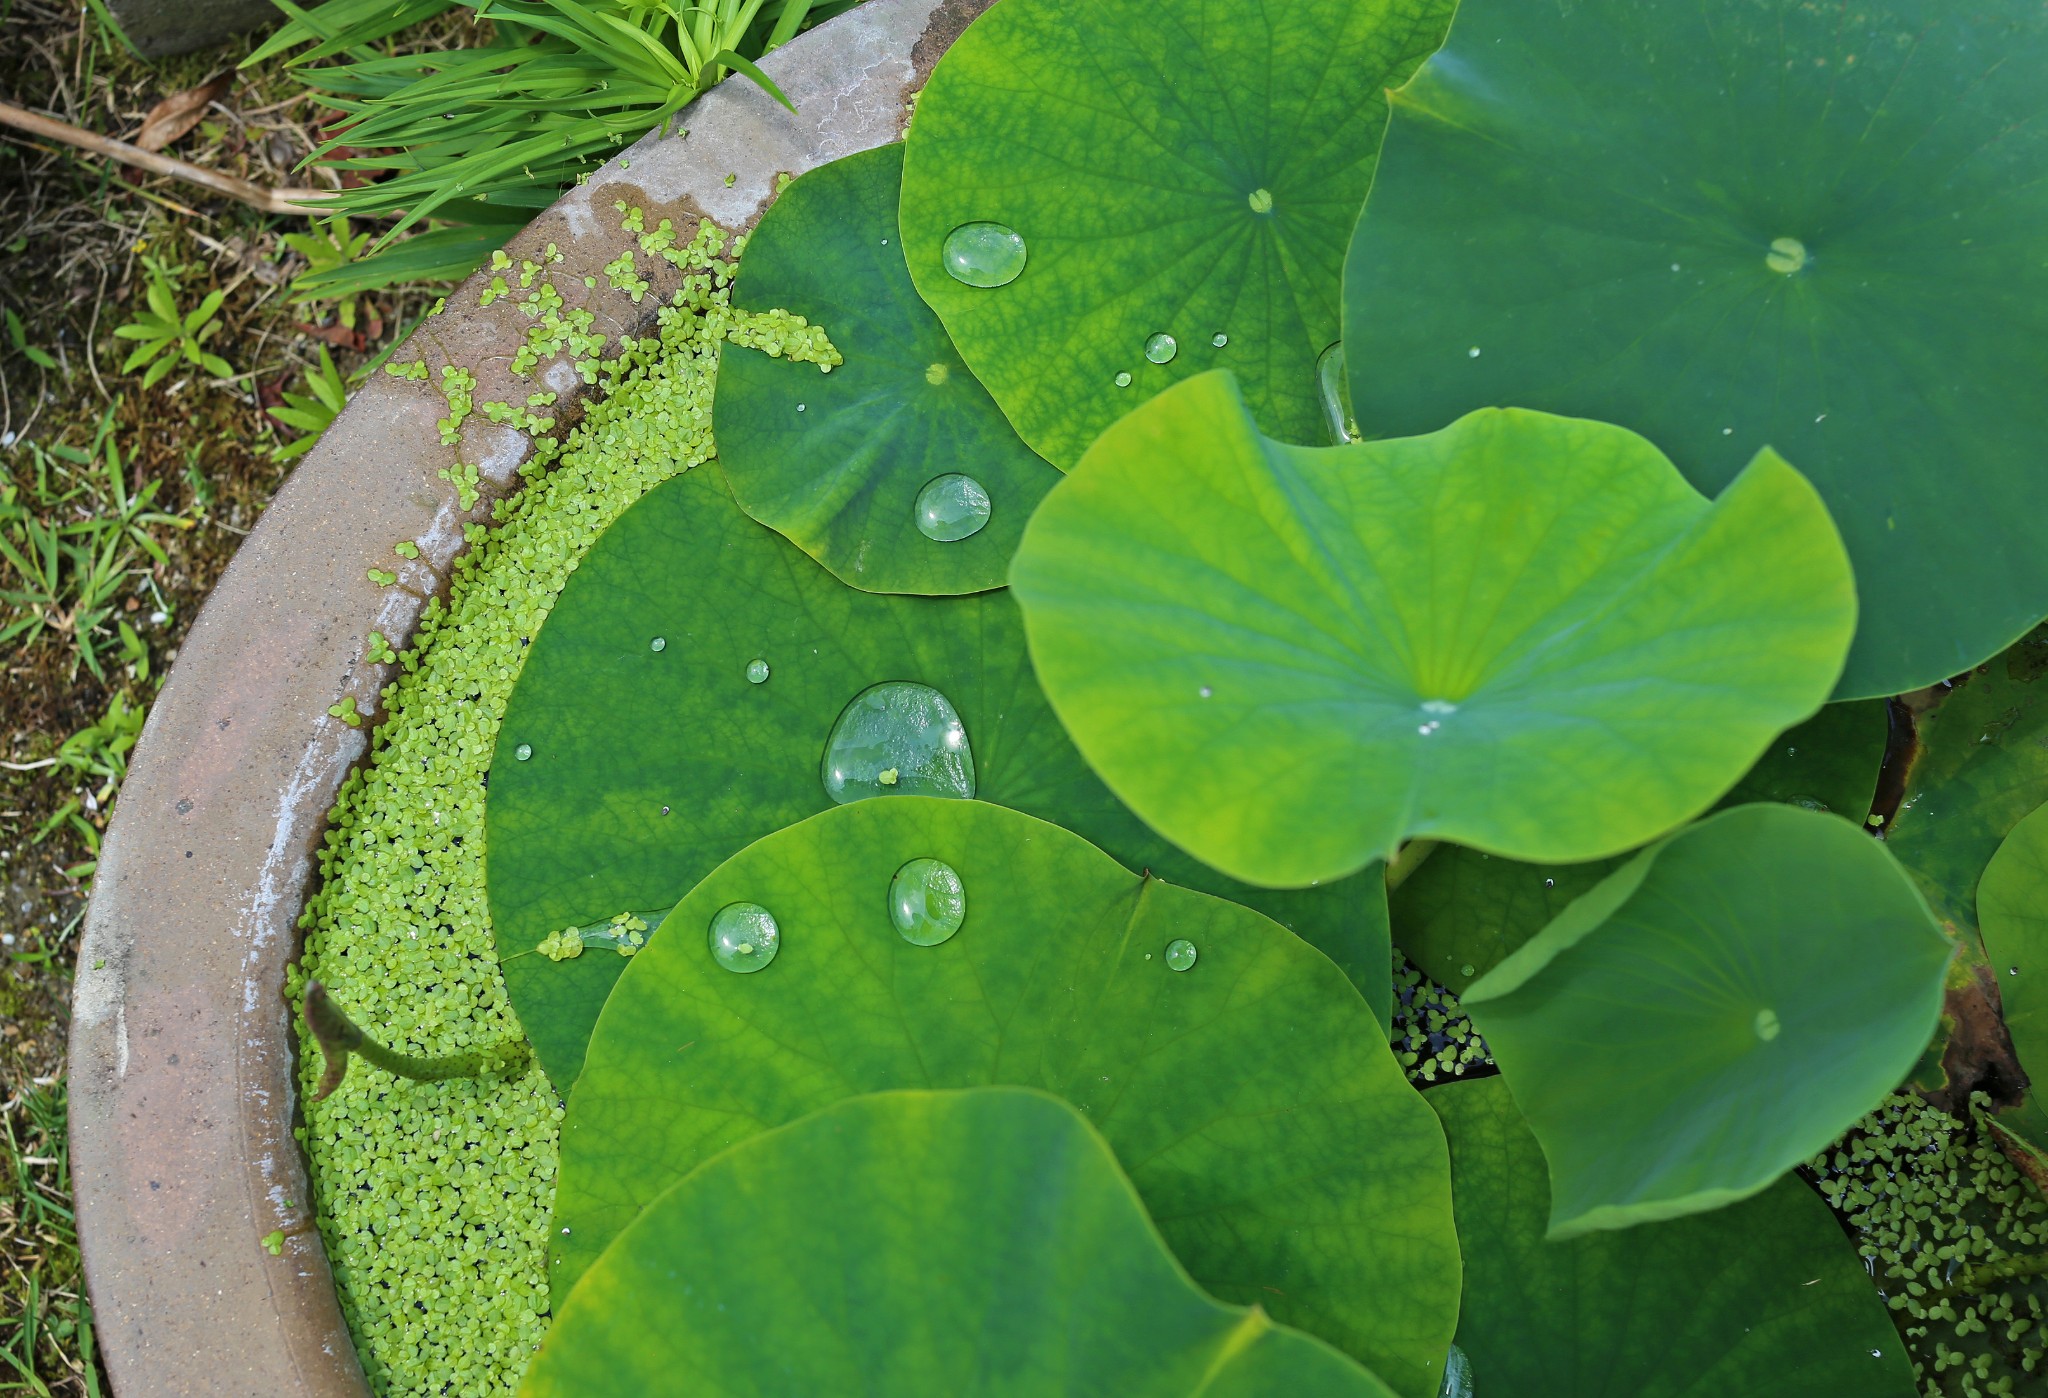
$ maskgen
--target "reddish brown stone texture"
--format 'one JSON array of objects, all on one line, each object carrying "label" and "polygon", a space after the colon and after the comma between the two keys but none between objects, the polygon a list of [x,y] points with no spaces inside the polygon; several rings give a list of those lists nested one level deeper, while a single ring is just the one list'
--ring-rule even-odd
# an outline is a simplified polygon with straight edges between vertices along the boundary
[{"label": "reddish brown stone texture", "polygon": [[[363,1396],[364,1380],[341,1319],[323,1249],[308,1220],[305,1166],[294,1138],[293,1038],[282,990],[327,813],[346,774],[367,753],[367,732],[327,715],[344,695],[373,716],[392,669],[363,659],[371,629],[402,645],[463,546],[461,527],[519,484],[516,469],[531,450],[520,434],[473,416],[456,448],[439,442],[439,366],[453,362],[477,375],[476,401],[524,401],[534,382],[513,377],[509,363],[529,323],[508,300],[478,308],[486,274],[467,283],[417,339],[435,383],[379,377],[363,389],[284,487],[207,602],[150,716],[105,844],[83,941],[72,1038],[72,1138],[81,1240],[107,1366],[119,1395]],[[624,198],[688,231],[700,215],[748,228],[773,196],[774,179],[895,138],[907,94],[979,4],[969,0],[874,0],[772,54],[763,65],[800,107],[794,117],[743,80],[726,83],[681,116],[689,135],[645,139],[543,215],[508,251],[538,260],[550,241],[565,255],[552,280],[571,305],[588,305],[608,333],[644,333],[675,275],[639,260],[655,291],[638,305],[610,287],[602,268],[626,245],[612,202]],[[483,497],[467,512],[438,472],[461,461],[480,464]],[[572,412],[583,387],[544,364],[535,377],[564,392],[556,412]],[[371,567],[399,574],[392,588],[368,581]],[[400,539],[419,544],[417,562],[391,553]],[[277,1258],[260,1241],[275,1229],[287,1234]]]}]

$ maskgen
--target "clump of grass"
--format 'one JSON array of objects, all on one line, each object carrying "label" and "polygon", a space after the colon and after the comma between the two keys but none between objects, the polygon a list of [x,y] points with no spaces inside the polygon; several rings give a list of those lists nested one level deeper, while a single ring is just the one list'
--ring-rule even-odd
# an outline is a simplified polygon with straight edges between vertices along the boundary
[{"label": "clump of grass", "polygon": [[84,1288],[73,1213],[66,1134],[66,1089],[61,1080],[35,1082],[20,1094],[0,1103],[0,1392],[56,1398],[84,1395],[95,1398],[105,1391],[97,1367],[92,1316]]}]

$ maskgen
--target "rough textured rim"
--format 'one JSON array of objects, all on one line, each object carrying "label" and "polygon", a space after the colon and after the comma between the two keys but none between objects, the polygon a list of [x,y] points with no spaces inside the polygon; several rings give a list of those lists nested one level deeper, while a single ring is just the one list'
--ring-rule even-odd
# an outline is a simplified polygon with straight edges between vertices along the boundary
[{"label": "rough textured rim", "polygon": [[[305,1165],[295,1137],[294,1041],[283,991],[330,806],[370,739],[326,712],[347,696],[369,712],[397,668],[365,660],[368,632],[408,638],[430,596],[445,595],[466,522],[487,520],[492,503],[515,490],[532,444],[521,432],[472,418],[456,448],[441,445],[436,423],[447,411],[436,385],[378,376],[364,387],[282,488],[205,604],[149,717],[106,839],[84,927],[70,1041],[72,1166],[86,1274],[108,1372],[119,1395],[366,1395],[311,1211]],[[762,65],[799,107],[794,117],[743,79],[725,83],[682,114],[682,136],[645,138],[543,214],[507,250],[516,259],[558,245],[555,285],[609,334],[644,334],[680,274],[661,263],[641,304],[610,288],[602,268],[627,242],[611,204],[623,198],[687,232],[704,216],[735,232],[750,227],[773,196],[774,180],[895,139],[932,64],[988,0],[872,0],[769,56]],[[456,363],[477,376],[476,401],[522,401],[533,385],[509,372],[527,323],[508,300],[480,310],[478,276],[415,339],[430,369]],[[439,470],[478,462],[482,498],[465,512]],[[565,360],[535,374],[569,404],[583,389]],[[390,588],[367,581],[372,566],[398,572]],[[394,558],[393,543],[415,541],[418,560]],[[280,1257],[260,1244],[275,1229],[286,1234]]]}]

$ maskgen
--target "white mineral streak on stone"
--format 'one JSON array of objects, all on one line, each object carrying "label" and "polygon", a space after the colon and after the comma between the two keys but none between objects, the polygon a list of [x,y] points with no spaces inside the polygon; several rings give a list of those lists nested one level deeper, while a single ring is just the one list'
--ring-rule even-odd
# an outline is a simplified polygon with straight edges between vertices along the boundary
[{"label": "white mineral streak on stone", "polygon": [[543,382],[558,394],[568,395],[579,391],[581,382],[571,361],[565,358],[557,358],[548,365],[541,375]]},{"label": "white mineral streak on stone", "polygon": [[274,810],[273,837],[247,902],[236,921],[235,933],[245,944],[242,980],[244,1014],[255,1014],[268,982],[258,969],[271,945],[289,930],[310,877],[313,857],[313,831],[323,824],[340,781],[367,749],[368,736],[364,729],[332,724],[320,725],[286,781]]}]

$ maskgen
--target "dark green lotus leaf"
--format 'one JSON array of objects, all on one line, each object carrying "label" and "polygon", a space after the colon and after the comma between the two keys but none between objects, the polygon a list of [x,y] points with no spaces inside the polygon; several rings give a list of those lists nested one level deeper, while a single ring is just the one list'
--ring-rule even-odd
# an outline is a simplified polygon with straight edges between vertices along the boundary
[{"label": "dark green lotus leaf", "polygon": [[[689,472],[658,486],[617,520],[587,554],[532,646],[498,732],[487,812],[487,880],[494,930],[512,1001],[548,1075],[562,1092],[575,1080],[592,1023],[627,961],[609,949],[552,962],[535,949],[557,930],[601,923],[620,912],[664,909],[720,862],[754,840],[832,805],[819,776],[828,734],[848,701],[878,682],[920,682],[946,695],[966,729],[981,797],[1064,824],[1132,867],[1253,904],[1325,949],[1350,974],[1387,1023],[1391,972],[1383,887],[1376,870],[1318,890],[1277,894],[1232,883],[1154,836],[1103,787],[1074,750],[1035,684],[1016,607],[1006,591],[954,598],[885,596],[849,590],[777,534],[741,513],[716,468]],[[768,666],[764,683],[747,678],[753,660]]]},{"label": "dark green lotus leaf", "polygon": [[[1262,1307],[1356,1356],[1403,1394],[1432,1398],[1455,1322],[1458,1267],[1441,1130],[1403,1075],[1359,995],[1328,959],[1269,920],[1237,904],[1133,874],[1074,834],[1018,812],[980,802],[910,797],[840,806],[753,843],[694,888],[619,981],[591,1039],[586,1067],[568,1100],[556,1204],[557,1297],[662,1189],[723,1149],[849,1096],[892,1089],[1006,1084],[1047,1089],[1076,1105],[1111,1143],[1169,1245],[1197,1282],[1224,1301]],[[907,942],[891,921],[889,891],[896,870],[923,857],[951,865],[965,889],[965,923],[938,946]],[[704,933],[717,911],[737,901],[766,906],[779,924],[779,952],[758,973],[733,975],[712,959]],[[1186,971],[1167,949],[1184,938],[1197,955]]]},{"label": "dark green lotus leaf", "polygon": [[[749,348],[729,348],[721,359],[714,409],[719,455],[738,502],[749,514],[790,538],[843,582],[870,591],[953,595],[999,587],[1025,520],[1059,473],[1023,443],[953,348],[944,328],[912,288],[896,226],[903,147],[890,145],[841,159],[800,177],[781,194],[750,238],[734,290],[735,304],[754,309],[786,308],[825,328],[846,360],[830,373]],[[967,537],[940,542],[915,524],[921,491],[936,478],[966,474],[982,487],[991,505],[986,525]]]},{"label": "dark green lotus leaf", "polygon": [[1611,421],[1646,434],[1703,490],[1717,493],[1766,444],[1784,452],[1819,488],[1855,559],[1863,619],[1838,693],[1879,697],[1934,683],[1984,660],[2048,614],[2048,406],[2038,362],[2048,331],[2048,264],[2038,242],[2048,214],[2048,12],[2035,0],[1872,0],[1852,6],[1773,0],[1717,5],[1664,0],[1465,0],[1444,47],[1401,92],[1345,271],[1345,339],[1355,410],[1368,436],[1416,434],[1481,405],[1510,404]]},{"label": "dark green lotus leaf", "polygon": [[1984,945],[2002,996],[2003,1015],[2017,1057],[2038,1083],[2048,1079],[2048,805],[2017,823],[1985,870],[1977,890],[1977,907]]},{"label": "dark green lotus leaf", "polygon": [[1915,878],[1937,916],[1971,955],[1978,947],[1977,886],[1987,864],[2019,821],[2048,800],[2048,682],[2048,629],[2036,631],[1954,687],[1937,691],[1938,705],[1917,719],[1918,745],[1907,771],[1904,797],[1888,831],[1887,846]]},{"label": "dark green lotus leaf", "polygon": [[1616,427],[1516,410],[1478,412],[1431,436],[1328,448],[1292,447],[1259,435],[1226,373],[1175,386],[1107,431],[1039,507],[1011,568],[1039,677],[1077,745],[1112,788],[1162,834],[1209,863],[1251,883],[1298,885],[1348,874],[1413,837],[1448,840],[1520,859],[1562,862],[1604,857],[1640,844],[1710,806],[1785,728],[1815,712],[1831,688],[1854,627],[1855,600],[1848,562],[1820,499],[1798,473],[1767,451],[1713,503],[1698,495],[1645,440]]},{"label": "dark green lotus leaf", "polygon": [[1471,1361],[1474,1392],[1539,1398],[1914,1398],[1918,1392],[1907,1354],[1855,1250],[1825,1204],[1797,1177],[1781,1179],[1757,1196],[1713,1213],[1558,1241],[1545,1240],[1549,1190],[1543,1155],[1501,1079],[1449,1083],[1425,1095],[1442,1119],[1450,1142],[1455,1210],[1466,1273],[1457,1341]]},{"label": "dark green lotus leaf", "polygon": [[528,1398],[600,1398],[679,1391],[814,1398],[859,1394],[977,1398],[1394,1398],[1394,1390],[1320,1341],[1270,1322],[1260,1310],[1217,1303],[1196,1288],[1165,1247],[1103,1139],[1066,1104],[1038,1092],[1001,1087],[958,1092],[894,1091],[841,1102],[716,1155],[650,1204],[566,1299],[519,1391]]},{"label": "dark green lotus leaf", "polygon": [[1755,1194],[1840,1135],[1902,1081],[1935,1030],[1951,950],[1912,883],[1880,844],[1839,816],[1758,803],[1720,812],[1643,851],[1578,901],[1461,997],[1551,1162],[1550,1236],[1558,1238],[1711,1210]]},{"label": "dark green lotus leaf", "polygon": [[[1534,865],[1457,846],[1440,846],[1389,895],[1394,940],[1421,971],[1454,990],[1485,973],[1626,860],[1624,856],[1572,865]],[[1888,735],[1887,704],[1882,700],[1828,704],[1813,718],[1777,737],[1754,767],[1719,803],[1722,807],[1768,800],[1834,812],[1860,824],[1869,810]]]},{"label": "dark green lotus leaf", "polygon": [[[1315,364],[1338,336],[1341,264],[1386,120],[1385,88],[1401,81],[1439,40],[1452,8],[1448,0],[1349,0],[1345,3],[1220,5],[1214,0],[1008,0],[978,19],[944,56],[920,97],[906,152],[901,221],[912,279],[1025,440],[1058,466],[1071,466],[1100,430],[1165,386],[1214,366],[1233,369],[1262,427],[1290,441],[1323,441]],[[956,228],[995,222],[1023,239],[1022,272],[1004,286],[966,285],[947,271],[946,242]],[[1165,334],[1173,348],[1147,352]]]}]

